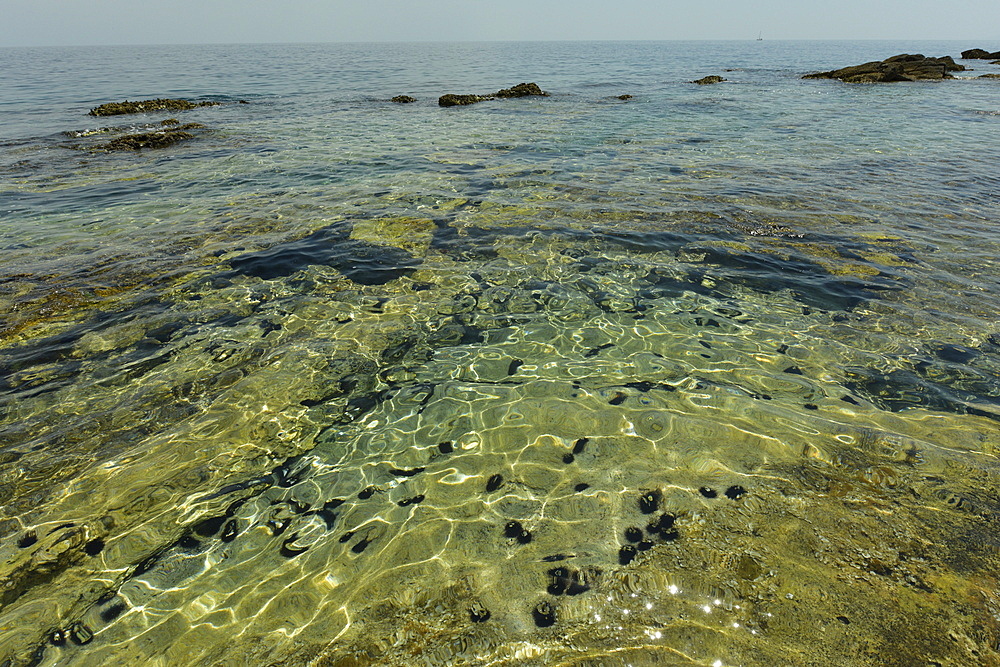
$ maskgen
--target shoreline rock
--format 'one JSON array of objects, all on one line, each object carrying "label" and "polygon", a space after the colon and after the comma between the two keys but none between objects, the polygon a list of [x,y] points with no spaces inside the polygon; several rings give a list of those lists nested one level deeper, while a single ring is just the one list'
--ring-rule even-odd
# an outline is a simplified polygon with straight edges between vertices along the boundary
[{"label": "shoreline rock", "polygon": [[213,106],[220,106],[222,103],[209,101],[194,103],[186,100],[161,98],[152,100],[114,102],[103,104],[90,110],[89,115],[96,116],[104,116],[121,115],[137,113],[145,113],[164,110],[188,110],[200,107]]},{"label": "shoreline rock", "polygon": [[463,95],[445,94],[438,99],[439,106],[446,107],[467,105],[499,98],[514,98],[532,96],[549,96],[548,92],[542,91],[536,83],[521,83],[507,89],[502,89],[491,95],[484,95],[467,94]]},{"label": "shoreline rock", "polygon": [[806,79],[838,79],[847,83],[873,83],[910,82],[920,80],[938,80],[955,78],[948,73],[952,71],[965,71],[965,67],[956,63],[949,55],[937,58],[926,57],[921,54],[902,54],[880,61],[875,61],[831,71],[808,74],[801,78]]},{"label": "shoreline rock", "polygon": [[417,102],[416,98],[406,95],[399,95],[394,97],[389,101],[400,104],[405,104]]},{"label": "shoreline rock", "polygon": [[688,82],[700,85],[707,85],[727,81],[726,79],[720,76],[716,75],[710,75],[697,80],[692,81]]},{"label": "shoreline rock", "polygon": [[985,59],[987,60],[1000,59],[1000,51],[994,52],[989,52],[979,48],[975,48],[961,52],[961,59]]}]

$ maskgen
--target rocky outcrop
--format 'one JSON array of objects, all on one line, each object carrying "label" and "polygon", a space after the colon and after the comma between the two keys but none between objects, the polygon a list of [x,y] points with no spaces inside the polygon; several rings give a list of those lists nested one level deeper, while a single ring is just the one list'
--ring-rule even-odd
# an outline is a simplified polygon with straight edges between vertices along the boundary
[{"label": "rocky outcrop", "polygon": [[96,116],[107,116],[140,113],[145,113],[164,110],[188,110],[200,107],[221,105],[220,103],[207,101],[195,103],[181,99],[156,99],[154,100],[114,102],[101,105],[90,110],[89,115]]},{"label": "rocky outcrop", "polygon": [[849,83],[871,83],[910,82],[920,80],[936,80],[953,78],[949,72],[966,70],[964,66],[957,64],[948,56],[938,58],[926,57],[920,54],[901,54],[882,61],[876,61],[836,70],[805,75],[802,79],[837,79]]},{"label": "rocky outcrop", "polygon": [[531,96],[549,96],[547,92],[542,91],[536,83],[521,83],[511,88],[498,90],[493,96],[499,98],[511,98]]},{"label": "rocky outcrop", "polygon": [[710,75],[712,76],[707,76],[700,79],[689,82],[700,85],[707,85],[727,81],[727,80],[720,76],[716,75]]},{"label": "rocky outcrop", "polygon": [[533,83],[521,83],[511,88],[502,89],[491,95],[481,95],[467,94],[463,95],[447,94],[440,97],[438,102],[439,106],[447,107],[473,104],[483,101],[500,98],[513,98],[531,96],[548,96],[549,94],[541,90],[537,84]]},{"label": "rocky outcrop", "polygon": [[391,101],[395,103],[404,104],[413,103],[417,101],[416,98],[406,95],[399,95],[392,98],[391,97]]},{"label": "rocky outcrop", "polygon": [[617,96],[617,99],[624,101],[626,101],[630,99],[633,99],[633,96],[629,94],[625,94]]},{"label": "rocky outcrop", "polygon": [[187,130],[204,129],[204,125],[197,123],[190,123],[183,125],[179,125],[170,129],[150,132],[128,134],[118,137],[107,143],[96,147],[100,150],[111,151],[129,150],[134,151],[149,148],[162,148],[195,137]]},{"label": "rocky outcrop", "polygon": [[961,59],[984,59],[991,60],[1000,58],[1000,51],[994,52],[990,52],[977,48],[961,52]]},{"label": "rocky outcrop", "polygon": [[1000,79],[1000,73],[988,73],[986,74],[980,75],[975,78],[980,78],[980,79],[984,78],[991,79]]}]

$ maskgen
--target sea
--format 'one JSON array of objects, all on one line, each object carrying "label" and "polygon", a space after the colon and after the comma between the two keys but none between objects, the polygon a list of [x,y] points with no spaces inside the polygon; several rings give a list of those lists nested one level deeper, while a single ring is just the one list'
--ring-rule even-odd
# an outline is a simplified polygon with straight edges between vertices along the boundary
[{"label": "sea", "polygon": [[[1000,45],[928,41],[740,41],[214,45],[0,49],[0,665],[627,666],[1000,665],[1000,84],[1000,64],[967,60],[954,80],[859,85],[802,76],[910,52],[941,56]],[[548,94],[444,108],[437,101],[445,93],[488,95],[520,83],[535,83]],[[188,99],[195,108],[99,117],[88,113],[105,102]],[[166,146],[119,150],[122,136],[160,132],[181,140]]]}]

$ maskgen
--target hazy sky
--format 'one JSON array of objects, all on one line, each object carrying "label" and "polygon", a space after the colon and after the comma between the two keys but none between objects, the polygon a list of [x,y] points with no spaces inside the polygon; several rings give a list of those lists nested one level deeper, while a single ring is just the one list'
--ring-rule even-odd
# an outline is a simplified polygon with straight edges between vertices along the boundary
[{"label": "hazy sky", "polygon": [[1000,50],[1000,0],[956,0],[946,3],[935,0],[497,0],[169,0],[154,2],[131,0],[0,0],[0,46],[126,44],[378,41],[403,41],[705,39],[750,39],[762,32],[765,39],[959,39],[992,50]]}]

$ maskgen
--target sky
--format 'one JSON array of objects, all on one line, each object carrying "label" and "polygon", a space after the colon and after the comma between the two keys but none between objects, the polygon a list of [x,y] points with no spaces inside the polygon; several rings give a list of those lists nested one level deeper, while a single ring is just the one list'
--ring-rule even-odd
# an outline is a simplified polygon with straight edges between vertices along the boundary
[{"label": "sky", "polygon": [[761,33],[765,39],[856,39],[967,40],[972,47],[1000,50],[1000,0],[839,0],[490,0],[184,0],[139,1],[133,0],[0,0],[0,46],[46,46],[148,44],[539,40],[653,40],[754,39]]}]

